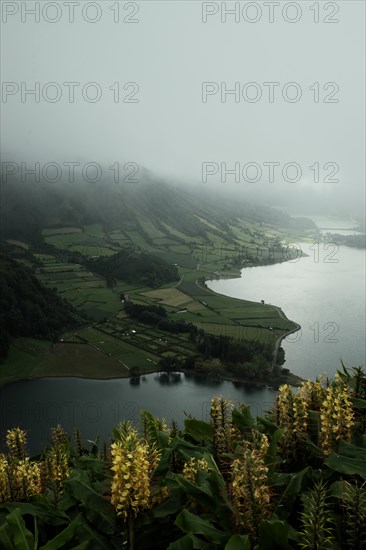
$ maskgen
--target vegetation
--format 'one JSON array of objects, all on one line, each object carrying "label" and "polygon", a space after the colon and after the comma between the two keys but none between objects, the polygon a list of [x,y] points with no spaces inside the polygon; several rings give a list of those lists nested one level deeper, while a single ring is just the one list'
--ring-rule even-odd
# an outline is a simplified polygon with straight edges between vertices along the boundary
[{"label": "vegetation", "polygon": [[[183,190],[177,186],[167,185],[162,181],[144,173],[136,185],[116,185],[112,182],[88,183],[81,181],[76,184],[65,182],[55,185],[24,182],[8,177],[6,182],[0,182],[0,191],[3,198],[0,213],[2,238],[36,243],[40,242],[44,228],[73,227],[77,229],[92,224],[101,224],[111,231],[117,229],[126,229],[139,226],[139,235],[151,244],[152,239],[167,236],[178,244],[182,241],[182,234],[208,242],[207,231],[226,240],[224,235],[229,235],[234,244],[234,233],[229,225],[238,218],[244,218],[254,224],[268,223],[278,228],[293,230],[315,229],[317,227],[310,220],[294,219],[281,211],[241,201],[228,200],[224,193],[218,206],[216,197],[207,188]],[[169,228],[174,230],[175,235],[170,233]]]},{"label": "vegetation", "polygon": [[26,435],[19,427],[8,431],[6,437],[7,453],[0,455],[0,543],[2,550],[110,549],[115,548],[143,549],[310,550],[361,550],[366,544],[366,377],[362,368],[354,368],[352,374],[344,368],[331,380],[322,378],[305,382],[295,393],[287,386],[282,386],[274,409],[264,417],[252,418],[245,403],[235,408],[229,402],[217,397],[212,400],[210,423],[187,417],[181,429],[174,422],[169,429],[164,420],[156,419],[147,412],[142,413],[140,428],[123,421],[113,430],[112,442],[83,442],[77,429],[72,439],[58,426],[52,431],[50,445],[37,457],[30,459],[26,447]]},{"label": "vegetation", "polygon": [[0,341],[0,360],[7,356],[11,337],[30,336],[42,339],[54,339],[68,327],[78,324],[79,317],[74,309],[63,299],[57,295],[54,289],[45,288],[37,279],[29,268],[20,264],[0,251],[0,329],[1,334]]},{"label": "vegetation", "polygon": [[335,233],[328,233],[326,237],[328,243],[330,239],[331,242],[339,245],[344,245],[356,248],[362,249],[366,248],[366,234],[342,235]]},{"label": "vegetation", "polygon": [[[29,269],[42,286],[57,294],[70,311],[74,310],[89,324],[73,328],[66,322],[42,337],[63,339],[53,348],[50,342],[47,350],[36,345],[24,346],[13,334],[9,354],[0,371],[1,384],[15,380],[17,372],[20,379],[51,375],[70,374],[67,358],[71,359],[75,375],[88,376],[86,361],[74,364],[72,344],[81,346],[90,363],[89,377],[112,377],[118,370],[122,376],[138,366],[141,372],[150,372],[166,357],[175,357],[182,365],[198,352],[189,336],[192,330],[202,330],[206,335],[233,339],[249,348],[257,349],[257,359],[245,362],[225,359],[225,371],[207,357],[194,365],[199,371],[239,378],[263,380],[277,342],[290,331],[296,330],[296,324],[286,318],[279,309],[266,304],[235,299],[215,294],[205,286],[205,279],[220,276],[238,276],[240,267],[285,261],[300,252],[285,245],[283,241],[313,231],[306,220],[295,220],[276,210],[214,198],[203,190],[181,190],[145,175],[137,186],[116,186],[109,183],[53,186],[12,182],[1,184],[6,209],[1,214],[0,238],[6,255],[21,268]],[[165,308],[165,318],[154,318],[155,313],[145,312],[144,319],[131,315],[130,302],[137,306]],[[3,350],[8,346],[8,337],[2,332]],[[284,361],[279,350],[276,363],[281,365]],[[0,277],[0,290],[3,295],[7,292]],[[39,333],[32,331],[20,334],[36,337]],[[55,316],[59,308],[55,305],[52,309]]]},{"label": "vegetation", "polygon": [[149,253],[142,252],[131,249],[125,249],[115,254],[105,258],[99,258],[87,262],[87,267],[105,277],[108,286],[113,286],[117,279],[127,282],[131,282],[152,287],[157,287],[173,281],[178,281],[179,277],[177,268],[169,264],[162,259],[156,257]]}]

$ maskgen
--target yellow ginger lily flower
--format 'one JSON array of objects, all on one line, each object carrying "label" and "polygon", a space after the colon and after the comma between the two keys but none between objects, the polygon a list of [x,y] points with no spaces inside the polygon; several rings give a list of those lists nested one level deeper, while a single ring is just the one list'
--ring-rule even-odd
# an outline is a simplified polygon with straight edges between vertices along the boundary
[{"label": "yellow ginger lily flower", "polygon": [[63,444],[53,447],[48,451],[45,463],[46,478],[50,480],[54,485],[56,489],[59,493],[63,493],[63,484],[64,480],[70,476],[70,471],[68,461],[68,457],[65,449]]},{"label": "yellow ginger lily flower", "polygon": [[323,450],[325,455],[329,455],[332,451],[336,449],[340,440],[351,441],[351,429],[354,424],[354,414],[348,388],[337,379],[337,385],[326,388],[326,395],[320,410],[320,437]]},{"label": "yellow ginger lily flower", "polygon": [[9,475],[9,466],[7,458],[3,455],[0,455],[0,502],[6,502],[11,500],[11,493]]},{"label": "yellow ginger lily flower", "polygon": [[264,435],[259,436],[253,433],[254,439],[250,442],[244,441],[241,456],[233,461],[232,465],[231,492],[236,524],[243,527],[250,535],[253,540],[255,539],[260,521],[268,515],[270,500],[270,490],[268,484],[268,468],[265,463],[265,459],[269,446],[268,438]]},{"label": "yellow ginger lily flower", "polygon": [[117,512],[117,514],[122,516],[124,520],[132,516],[136,517],[139,511],[149,508],[152,504],[151,485],[151,477],[159,462],[160,455],[157,449],[139,438],[137,431],[129,425],[121,434],[121,439],[113,443],[111,447],[112,466],[113,476],[111,501]]},{"label": "yellow ginger lily flower", "polygon": [[222,454],[232,452],[237,435],[237,431],[233,425],[232,420],[232,416],[233,404],[228,400],[224,400],[223,398],[215,397],[212,400],[210,415],[213,431],[213,443],[219,468],[222,471],[228,467],[227,460]]},{"label": "yellow ginger lily flower", "polygon": [[183,471],[182,473],[185,478],[194,483],[195,483],[198,471],[202,471],[209,472],[209,467],[207,462],[204,458],[200,459],[196,459],[195,457],[191,457],[190,461],[185,463],[183,467]]},{"label": "yellow ginger lily flower", "polygon": [[21,460],[25,459],[27,455],[26,446],[26,435],[25,431],[20,428],[13,428],[15,429],[8,430],[6,436],[6,443],[9,449],[9,453],[11,457]]}]

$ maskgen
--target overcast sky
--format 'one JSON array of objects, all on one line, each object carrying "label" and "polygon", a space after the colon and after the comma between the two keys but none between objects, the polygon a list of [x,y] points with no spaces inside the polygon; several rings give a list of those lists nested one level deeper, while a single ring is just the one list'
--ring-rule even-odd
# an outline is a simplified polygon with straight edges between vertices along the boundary
[{"label": "overcast sky", "polygon": [[[221,2],[177,1],[121,2],[105,0],[98,2],[40,2],[40,22],[21,8],[37,9],[36,2],[2,2],[1,76],[3,83],[1,128],[2,138],[2,160],[32,163],[96,162],[106,167],[119,163],[134,162],[180,181],[197,182],[207,187],[217,185],[229,193],[231,189],[244,190],[275,204],[287,203],[295,209],[302,206],[308,210],[319,201],[329,213],[344,205],[354,214],[363,210],[365,191],[365,5],[363,1],[320,2],[226,2],[224,8],[238,10],[233,14],[221,12]],[[39,98],[23,92],[39,82]],[[69,100],[72,87],[64,82],[74,82],[74,103]],[[225,174],[225,168],[236,169],[236,174]],[[225,90],[236,89],[236,94],[224,94]],[[95,93],[101,94],[101,100],[94,102]]]}]

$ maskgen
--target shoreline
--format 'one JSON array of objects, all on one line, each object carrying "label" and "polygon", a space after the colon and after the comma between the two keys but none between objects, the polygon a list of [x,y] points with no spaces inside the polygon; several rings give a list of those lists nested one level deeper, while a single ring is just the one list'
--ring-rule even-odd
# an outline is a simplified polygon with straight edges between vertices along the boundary
[{"label": "shoreline", "polygon": [[[97,380],[95,381],[109,380],[132,379],[136,377],[130,375],[124,376],[91,376],[87,373],[84,375],[79,373],[74,375],[69,373],[64,375],[60,374],[49,374],[38,376],[37,375],[15,379],[3,382],[0,377],[0,390],[8,385],[21,382],[51,378],[77,378],[83,380]],[[214,291],[207,286],[207,282],[213,280],[210,276],[216,279],[240,279],[242,270],[251,267],[262,267],[266,265],[274,265],[273,264],[251,265],[244,266],[232,272],[217,272],[205,275],[208,276],[201,283],[206,291],[229,298],[234,298],[224,294]],[[296,325],[293,329],[278,337],[274,343],[274,347],[272,363],[272,371],[276,363],[278,351],[282,342],[287,336],[300,330],[301,326],[288,318],[278,305],[266,304],[277,310],[279,316],[287,320]],[[239,383],[256,384],[265,387],[271,387],[271,384],[266,384],[261,381],[249,380],[235,376],[220,374],[218,378],[235,383]],[[290,379],[293,383],[284,381],[283,383],[288,383],[291,385],[299,385],[303,379],[291,372],[287,375],[283,375],[283,379]],[[205,374],[184,369],[176,372],[187,373],[191,373],[210,378],[217,378],[209,374]],[[139,374],[143,376],[146,374],[161,373],[161,371],[154,369]],[[252,300],[245,300],[247,302],[260,303]],[[100,351],[98,347],[90,345]],[[273,262],[276,263],[284,263],[282,262]],[[241,298],[235,298],[241,300]]]},{"label": "shoreline", "polygon": [[[275,342],[274,358],[272,366],[274,366],[277,356],[278,350],[282,342],[287,336],[296,332],[301,329],[301,325],[298,323],[288,318],[280,306],[275,305],[271,304],[266,304],[276,309],[281,317],[296,325],[295,328],[287,332],[283,335],[277,338]],[[207,281],[220,280],[241,279],[241,271],[249,267],[262,267],[266,265],[276,265],[274,264],[264,264],[261,266],[254,265],[242,267],[239,272],[239,275],[233,276],[229,273],[225,274],[220,274],[217,272],[215,273],[216,277],[215,279],[206,279],[203,283],[207,290],[215,294],[231,298],[234,298],[225,294],[214,291],[207,286]],[[245,299],[246,302],[261,303],[249,299]],[[235,298],[241,300],[243,298]],[[276,262],[279,263],[284,263],[282,262]]]},{"label": "shoreline", "polygon": [[[128,380],[139,379],[147,375],[156,374],[181,374],[216,380],[232,382],[232,383],[245,384],[262,388],[266,388],[275,391],[272,384],[261,381],[251,380],[228,375],[219,375],[219,376],[207,373],[202,373],[192,370],[183,369],[169,373],[164,371],[153,370],[142,373],[138,376],[103,377],[103,378],[78,375],[49,375],[36,376],[27,378],[17,379],[3,383],[0,382],[0,391],[8,385],[39,380],[56,379],[75,379],[93,381]],[[290,380],[281,382],[281,384],[284,383],[295,386],[299,385],[304,379],[290,373],[289,375],[285,375],[284,377]]]}]

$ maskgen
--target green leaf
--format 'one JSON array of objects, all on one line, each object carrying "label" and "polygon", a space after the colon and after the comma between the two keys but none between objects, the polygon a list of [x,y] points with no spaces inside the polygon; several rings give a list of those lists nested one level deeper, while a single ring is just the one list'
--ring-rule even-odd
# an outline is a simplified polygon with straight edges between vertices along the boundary
[{"label": "green leaf", "polygon": [[169,545],[168,550],[210,550],[212,547],[212,545],[203,541],[199,539],[193,535],[188,534],[183,537],[177,540]]},{"label": "green leaf", "polygon": [[88,524],[87,522],[83,522],[83,530],[87,532],[87,536],[89,541],[93,540],[94,541],[98,543],[98,546],[97,546],[93,548],[98,548],[98,550],[110,550],[110,543],[108,539],[100,533],[99,525],[97,523],[97,529],[95,529]]},{"label": "green leaf", "polygon": [[6,517],[6,520],[9,526],[12,539],[16,550],[33,550],[34,544],[34,539],[32,533],[26,528],[25,523],[19,508],[17,508]]},{"label": "green leaf", "polygon": [[11,539],[10,534],[10,530],[9,525],[6,523],[0,527],[0,548],[3,550],[14,550],[14,545]]},{"label": "green leaf", "polygon": [[115,515],[110,505],[106,500],[102,498],[101,493],[97,491],[91,481],[87,471],[80,470],[74,471],[73,475],[65,481],[65,487],[75,499],[81,503],[85,509],[85,515],[92,525],[93,524],[98,523],[99,529],[103,532],[110,534],[114,533],[116,522]]},{"label": "green leaf", "polygon": [[157,433],[157,442],[160,449],[167,449],[169,446],[170,438],[169,433],[162,431],[159,430]]},{"label": "green leaf", "polygon": [[266,418],[262,417],[257,417],[257,421],[261,424],[262,424],[265,429],[264,432],[266,434],[273,436],[276,431],[278,428],[278,427],[275,423],[271,421]]},{"label": "green leaf", "polygon": [[248,535],[242,535],[236,534],[231,537],[227,543],[225,547],[225,550],[250,550],[251,547]]},{"label": "green leaf", "polygon": [[366,409],[366,401],[365,399],[357,398],[351,398],[352,403],[355,408],[360,409]]},{"label": "green leaf", "polygon": [[42,497],[33,497],[32,502],[7,503],[6,507],[10,512],[16,509],[20,510],[22,515],[28,514],[36,518],[38,518],[50,525],[61,525],[68,524],[70,520],[68,515],[53,506]]},{"label": "green leaf", "polygon": [[207,520],[201,518],[185,509],[180,512],[180,513],[177,517],[175,523],[181,530],[187,533],[192,534],[202,535],[206,537],[208,541],[217,544],[221,544],[227,541],[228,534],[220,530],[215,527]]},{"label": "green leaf", "polygon": [[163,518],[170,515],[175,514],[182,509],[185,503],[186,499],[185,495],[184,495],[183,491],[179,490],[175,490],[169,497],[169,498],[162,503],[155,507],[152,512],[154,517],[159,518]]},{"label": "green leaf", "polygon": [[197,442],[206,441],[212,441],[213,437],[213,430],[211,425],[206,422],[200,420],[194,419],[187,419],[184,421],[185,429]]},{"label": "green leaf", "polygon": [[358,475],[364,479],[366,479],[366,460],[361,458],[353,458],[342,454],[332,453],[325,461],[325,465],[331,469],[337,472],[348,475]]},{"label": "green leaf", "polygon": [[40,548],[40,550],[57,550],[63,547],[67,543],[71,541],[74,537],[76,530],[83,525],[82,520],[82,514],[77,515],[73,521],[60,533],[45,545]]},{"label": "green leaf", "polygon": [[291,545],[288,543],[288,539],[289,527],[287,523],[283,521],[275,520],[263,520],[260,525],[259,532],[259,538],[258,545],[260,550],[293,550]]},{"label": "green leaf", "polygon": [[191,443],[178,436],[175,436],[170,445],[171,449],[177,453],[177,457],[187,462],[191,457],[195,456],[199,458],[206,452],[207,452],[207,448],[196,444]]},{"label": "green leaf", "polygon": [[345,490],[345,483],[347,483],[343,480],[341,481],[337,481],[332,484],[329,488],[329,495],[336,498],[340,498],[340,499],[344,498]]},{"label": "green leaf", "polygon": [[158,465],[155,471],[157,475],[158,475],[165,479],[166,475],[167,474],[169,470],[171,465],[172,449],[168,448],[163,448],[161,454],[160,460]]},{"label": "green leaf", "polygon": [[[278,507],[277,512],[282,518],[286,518],[292,510],[295,499],[302,490],[307,478],[311,477],[312,472],[312,468],[309,466],[295,474],[291,474],[287,475],[283,474],[279,477],[285,479],[289,477],[289,481],[287,486],[282,496]],[[282,506],[286,506],[286,512],[280,509]]]},{"label": "green leaf", "polygon": [[271,479],[275,471],[276,466],[277,448],[279,442],[283,434],[283,430],[277,429],[272,436],[270,442],[269,448],[266,457],[266,461],[268,468],[268,475]]},{"label": "green leaf", "polygon": [[242,432],[246,432],[254,427],[254,420],[251,414],[249,405],[242,404],[239,409],[234,409],[232,412],[232,420],[234,425]]},{"label": "green leaf", "polygon": [[341,361],[343,372],[337,369],[337,374],[342,381],[346,383],[348,383],[348,382],[350,378],[349,372],[347,370],[344,364],[341,359]]},{"label": "green leaf", "polygon": [[182,474],[176,474],[175,478],[177,483],[179,487],[183,489],[187,496],[190,496],[194,498],[202,505],[210,510],[214,510],[216,505],[215,500],[209,486],[205,485],[203,486],[199,486],[184,478]]}]

